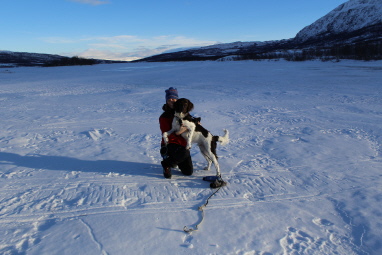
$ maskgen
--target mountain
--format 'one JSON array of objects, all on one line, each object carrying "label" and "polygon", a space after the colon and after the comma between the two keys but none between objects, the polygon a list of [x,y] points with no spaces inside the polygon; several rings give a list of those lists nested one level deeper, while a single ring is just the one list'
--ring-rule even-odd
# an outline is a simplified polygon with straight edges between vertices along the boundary
[{"label": "mountain", "polygon": [[80,65],[88,65],[104,63],[119,63],[124,61],[114,61],[95,59],[88,59],[77,57],[67,57],[58,55],[35,53],[20,52],[4,51],[0,51],[0,68],[12,67],[21,66],[57,66]]},{"label": "mountain", "polygon": [[[139,60],[138,61],[158,62],[163,61],[178,61],[211,60],[258,59],[267,58],[288,57],[292,54],[298,54],[302,55],[309,51],[310,54],[321,56],[325,55],[342,54],[338,57],[347,58],[345,57],[354,58],[361,57],[355,54],[356,49],[345,49],[342,47],[352,44],[354,48],[362,47],[362,54],[369,56],[375,54],[382,58],[382,0],[351,0],[342,4],[312,24],[302,29],[294,38],[276,41],[256,42],[237,42],[225,44],[220,44],[197,48],[171,53],[167,53],[153,56]],[[304,58],[300,56],[297,59],[303,60]],[[296,59],[296,55],[290,58]]]},{"label": "mountain", "polygon": [[280,49],[288,49],[292,43],[291,40],[274,40],[276,41],[256,42],[238,42],[223,44],[219,44],[197,48],[171,53],[166,53],[153,56],[138,60],[135,62],[146,61],[150,62],[175,61],[187,61],[210,60],[214,60],[221,59],[226,57],[235,58],[236,56],[240,56],[256,54],[260,54],[265,52],[272,51]]},{"label": "mountain", "polygon": [[347,41],[348,43],[360,40],[381,39],[382,35],[382,0],[351,0],[339,6],[329,13],[312,24],[304,28],[298,33],[294,39],[297,43],[316,43],[324,41],[328,43]]}]

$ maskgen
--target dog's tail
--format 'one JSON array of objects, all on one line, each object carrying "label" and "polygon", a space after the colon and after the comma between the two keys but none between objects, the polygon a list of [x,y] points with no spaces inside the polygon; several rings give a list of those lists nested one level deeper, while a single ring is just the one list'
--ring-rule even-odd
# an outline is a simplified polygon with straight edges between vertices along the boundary
[{"label": "dog's tail", "polygon": [[224,133],[225,132],[224,136],[216,136],[217,141],[221,142],[222,146],[224,146],[229,143],[229,131],[226,129],[224,129]]}]

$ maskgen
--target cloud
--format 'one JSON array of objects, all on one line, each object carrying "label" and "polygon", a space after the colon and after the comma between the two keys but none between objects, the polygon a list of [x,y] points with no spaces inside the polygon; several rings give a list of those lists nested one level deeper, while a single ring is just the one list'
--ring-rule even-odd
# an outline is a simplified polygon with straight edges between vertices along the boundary
[{"label": "cloud", "polygon": [[112,60],[122,60],[129,61],[163,53],[183,50],[187,48],[207,46],[208,45],[216,44],[216,41],[207,41],[181,36],[166,35],[150,37],[140,37],[132,35],[117,35],[119,36],[103,37],[92,37],[75,39],[61,38],[59,37],[43,38],[44,42],[63,44],[62,47],[65,48],[65,44],[70,44],[70,48],[75,48],[82,49],[75,52],[69,52],[63,53],[67,56],[78,56],[82,57]]},{"label": "cloud", "polygon": [[108,4],[110,2],[106,0],[69,0],[69,1],[81,3],[85,4],[96,5]]},{"label": "cloud", "polygon": [[127,53],[115,52],[111,50],[105,50],[91,49],[87,49],[87,50],[77,53],[72,53],[68,55],[74,56],[75,55],[80,57],[89,58],[101,59],[108,60],[114,60],[131,61],[139,59],[138,57],[131,56],[130,53]]},{"label": "cloud", "polygon": [[72,56],[77,56],[86,58],[90,58],[110,60],[116,60],[131,61],[136,60],[154,55],[160,54],[168,50],[169,48],[162,46],[153,49],[141,46],[143,47],[136,48],[129,51],[114,51],[112,50],[91,48],[81,52],[67,54],[65,55]]}]

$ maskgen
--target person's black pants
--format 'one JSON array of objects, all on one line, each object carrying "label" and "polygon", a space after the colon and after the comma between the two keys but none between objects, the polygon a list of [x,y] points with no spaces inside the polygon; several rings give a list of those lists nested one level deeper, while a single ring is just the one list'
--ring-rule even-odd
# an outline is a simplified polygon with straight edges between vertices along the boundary
[{"label": "person's black pants", "polygon": [[193,166],[190,151],[188,150],[184,147],[180,145],[176,144],[169,144],[165,147],[167,147],[167,152],[166,149],[162,147],[161,152],[162,155],[165,154],[164,160],[162,162],[163,165],[171,167],[177,165],[181,171],[184,175],[192,175],[193,173]]}]

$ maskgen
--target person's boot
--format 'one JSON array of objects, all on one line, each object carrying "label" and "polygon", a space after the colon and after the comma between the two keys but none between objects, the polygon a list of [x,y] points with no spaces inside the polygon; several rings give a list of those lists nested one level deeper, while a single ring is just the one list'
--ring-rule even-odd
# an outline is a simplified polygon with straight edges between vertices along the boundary
[{"label": "person's boot", "polygon": [[171,173],[171,169],[169,165],[168,167],[167,163],[166,165],[164,161],[162,161],[161,164],[163,168],[163,174],[165,178],[170,179],[171,179],[172,175]]}]

